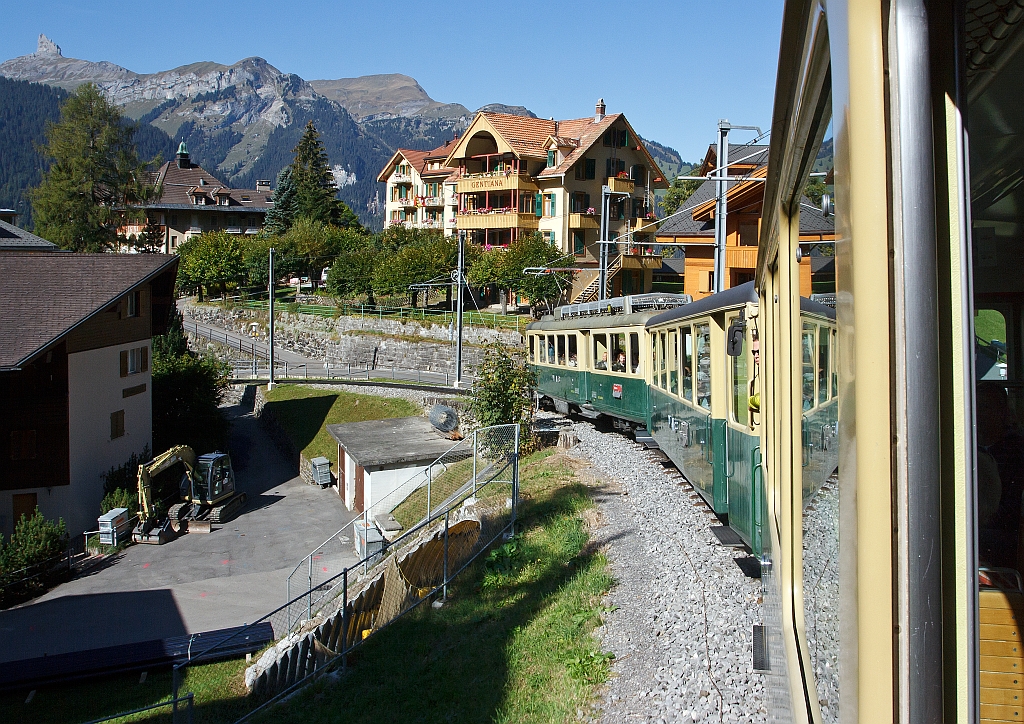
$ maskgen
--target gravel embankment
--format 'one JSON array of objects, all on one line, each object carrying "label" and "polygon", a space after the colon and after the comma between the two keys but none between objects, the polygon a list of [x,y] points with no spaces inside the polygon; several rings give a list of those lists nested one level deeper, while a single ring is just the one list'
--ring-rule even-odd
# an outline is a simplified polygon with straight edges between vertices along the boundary
[{"label": "gravel embankment", "polygon": [[617,583],[611,591],[604,625],[597,630],[603,649],[615,653],[611,680],[603,691],[595,715],[601,722],[763,722],[767,719],[763,675],[752,671],[752,625],[761,623],[760,580],[746,578],[732,559],[746,555],[744,551],[719,545],[709,527],[719,523],[674,468],[655,463],[641,447],[618,433],[604,433],[581,421],[574,426],[581,443],[568,453],[589,463],[612,482],[596,492],[605,524],[593,533],[605,548]]}]

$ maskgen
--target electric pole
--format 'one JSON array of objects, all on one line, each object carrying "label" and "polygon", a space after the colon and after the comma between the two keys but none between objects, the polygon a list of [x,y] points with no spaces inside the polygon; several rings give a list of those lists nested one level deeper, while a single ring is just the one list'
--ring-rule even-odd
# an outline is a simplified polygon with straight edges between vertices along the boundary
[{"label": "electric pole", "polygon": [[729,153],[728,134],[731,129],[757,131],[759,137],[765,136],[758,126],[731,125],[727,119],[720,119],[718,125],[716,171],[715,248],[714,253],[713,292],[717,293],[725,289],[727,221],[727,195],[729,180]]},{"label": "electric pole", "polygon": [[463,332],[464,284],[464,266],[465,262],[464,251],[466,230],[458,230],[458,254],[457,269],[454,275],[457,286],[456,302],[457,308],[456,368],[455,388],[460,388],[462,384],[462,354]]},{"label": "electric pole", "polygon": [[275,293],[275,280],[274,263],[275,249],[270,247],[269,252],[268,284],[269,296],[269,374],[268,391],[274,389],[275,385],[274,378],[274,365],[275,361],[274,350],[274,315]]}]

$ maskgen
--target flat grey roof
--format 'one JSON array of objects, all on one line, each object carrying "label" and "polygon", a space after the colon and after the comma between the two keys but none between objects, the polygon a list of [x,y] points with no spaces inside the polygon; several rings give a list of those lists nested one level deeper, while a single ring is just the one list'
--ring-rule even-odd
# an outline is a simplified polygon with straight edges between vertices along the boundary
[{"label": "flat grey roof", "polygon": [[327,431],[362,468],[405,463],[430,463],[456,445],[457,441],[445,438],[432,426],[427,418],[418,416],[342,424],[327,424]]}]

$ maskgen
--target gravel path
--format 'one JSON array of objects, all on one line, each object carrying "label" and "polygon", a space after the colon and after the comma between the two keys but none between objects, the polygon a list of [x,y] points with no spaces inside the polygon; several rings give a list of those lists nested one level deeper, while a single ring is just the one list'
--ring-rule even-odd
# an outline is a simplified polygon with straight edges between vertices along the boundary
[{"label": "gravel path", "polygon": [[612,482],[596,495],[606,524],[595,531],[595,539],[605,547],[617,582],[609,596],[610,611],[597,632],[604,650],[615,653],[611,680],[603,691],[595,713],[601,722],[763,722],[767,719],[763,675],[752,671],[752,626],[761,622],[760,580],[746,578],[732,559],[746,555],[743,551],[719,545],[709,526],[720,524],[673,467],[664,468],[638,445],[617,433],[603,433],[587,422],[574,423],[581,443],[568,453],[588,463]]}]

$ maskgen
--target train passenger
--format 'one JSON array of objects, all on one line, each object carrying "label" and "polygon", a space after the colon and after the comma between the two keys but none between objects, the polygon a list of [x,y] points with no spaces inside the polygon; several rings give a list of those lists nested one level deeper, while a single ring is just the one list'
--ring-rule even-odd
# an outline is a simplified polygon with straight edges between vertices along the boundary
[{"label": "train passenger", "polygon": [[577,355],[574,353],[569,356],[569,367],[578,367]]},{"label": "train passenger", "polygon": [[621,372],[626,372],[626,357],[625,352],[619,351],[616,355],[615,361],[612,366],[612,371]]},{"label": "train passenger", "polygon": [[595,364],[595,369],[600,370],[608,370],[607,360],[607,356],[608,358],[607,352],[604,352],[600,361]]},{"label": "train passenger", "polygon": [[980,382],[977,391],[977,438],[979,453],[979,516],[981,520],[979,535],[980,558],[989,565],[1012,567],[1017,566],[1017,548],[1022,496],[1024,492],[1024,440],[1019,431],[1014,413],[1009,404],[1006,391],[999,382]]},{"label": "train passenger", "polygon": [[[753,374],[749,384],[748,403],[749,410],[753,413],[760,413],[760,395],[758,391],[759,355],[759,339],[756,333],[752,335],[751,350],[754,365]],[[755,422],[752,416],[751,423]]]},{"label": "train passenger", "polygon": [[639,350],[635,346],[632,350],[631,361],[630,369],[631,369],[633,374],[638,374],[640,365],[639,354]]}]

